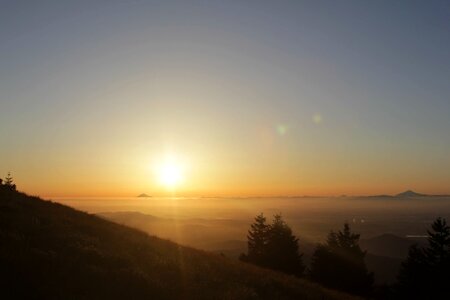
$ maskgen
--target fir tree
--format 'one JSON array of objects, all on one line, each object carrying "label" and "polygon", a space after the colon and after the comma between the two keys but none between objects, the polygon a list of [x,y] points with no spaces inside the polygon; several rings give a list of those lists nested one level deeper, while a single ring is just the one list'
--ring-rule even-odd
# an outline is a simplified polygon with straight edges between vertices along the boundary
[{"label": "fir tree", "polygon": [[267,253],[267,259],[265,263],[269,268],[298,276],[302,276],[305,268],[302,261],[302,254],[299,253],[299,249],[298,238],[292,233],[292,229],[286,224],[280,215],[275,215],[268,234]]},{"label": "fir tree", "polygon": [[12,186],[13,184],[13,179],[10,172],[8,172],[7,176],[5,178],[5,185]]},{"label": "fir tree", "polygon": [[271,225],[266,225],[266,219],[262,213],[255,218],[255,222],[252,224],[247,236],[248,240],[248,255],[242,254],[239,259],[247,262],[264,267],[299,276],[303,274],[305,268],[302,261],[302,256],[299,252],[298,240],[293,234],[291,229],[284,221],[280,215],[275,215]]},{"label": "fir tree", "polygon": [[428,247],[421,248],[416,245],[410,247],[407,259],[402,264],[398,279],[399,283],[397,288],[398,298],[407,299],[435,299],[439,298],[446,299],[450,299],[450,290],[448,287],[450,280],[448,273],[450,269],[450,228],[444,219],[438,217],[432,225],[432,230],[428,230]]},{"label": "fir tree", "polygon": [[442,266],[443,263],[448,262],[450,254],[450,228],[447,224],[445,219],[439,218],[434,221],[431,227],[433,231],[427,230],[428,235],[429,235],[428,239],[429,247],[424,249],[425,255],[432,266],[438,267]]},{"label": "fir tree", "polygon": [[12,190],[16,190],[16,186],[13,181],[13,177],[12,177],[10,172],[8,172],[7,177],[6,175],[4,185],[8,187],[8,188]]},{"label": "fir tree", "polygon": [[348,224],[346,222],[342,231],[336,233],[332,231],[328,235],[326,243],[318,245],[313,255],[312,260],[310,275],[312,279],[328,287],[360,295],[369,295],[373,282],[373,274],[368,272],[364,259],[367,252],[362,251],[359,245],[359,241],[360,235],[352,233]]},{"label": "fir tree", "polygon": [[247,236],[248,242],[248,253],[246,256],[244,255],[241,256],[241,260],[247,261],[259,265],[263,265],[265,260],[266,252],[266,248],[268,236],[268,231],[269,227],[266,223],[266,219],[262,213],[254,218],[255,220],[250,229]]}]

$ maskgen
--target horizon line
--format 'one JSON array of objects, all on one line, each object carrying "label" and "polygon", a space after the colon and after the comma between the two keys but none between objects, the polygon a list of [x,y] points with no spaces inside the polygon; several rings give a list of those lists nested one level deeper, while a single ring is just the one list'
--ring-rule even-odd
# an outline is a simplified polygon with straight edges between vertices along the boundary
[{"label": "horizon line", "polygon": [[134,195],[76,195],[70,196],[64,195],[42,195],[37,197],[58,199],[77,198],[238,198],[242,199],[249,198],[347,198],[370,197],[394,197],[401,196],[403,193],[411,191],[417,195],[417,197],[423,196],[424,197],[450,197],[450,193],[434,193],[430,194],[426,193],[418,193],[411,190],[406,190],[406,191],[394,194],[352,194],[328,195],[324,194],[318,195],[309,195],[305,194],[301,195],[193,195],[185,195],[181,194],[179,195],[175,194],[171,195],[163,194],[159,194],[153,195],[145,193],[149,197],[138,197],[143,193]]}]

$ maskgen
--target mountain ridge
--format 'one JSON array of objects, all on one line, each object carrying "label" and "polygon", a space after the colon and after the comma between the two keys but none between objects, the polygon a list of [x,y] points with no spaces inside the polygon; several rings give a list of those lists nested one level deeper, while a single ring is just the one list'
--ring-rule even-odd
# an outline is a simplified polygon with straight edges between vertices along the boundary
[{"label": "mountain ridge", "polygon": [[444,194],[426,194],[418,193],[412,190],[406,190],[406,191],[393,195],[386,194],[372,195],[367,196],[365,197],[372,198],[410,198],[429,197],[450,197],[450,195]]},{"label": "mountain ridge", "polygon": [[407,190],[403,192],[396,195],[394,196],[397,197],[423,197],[430,196],[432,195],[428,195],[415,192],[411,190]]},{"label": "mountain ridge", "polygon": [[143,193],[139,195],[136,197],[141,198],[148,198],[153,197],[145,193]]}]

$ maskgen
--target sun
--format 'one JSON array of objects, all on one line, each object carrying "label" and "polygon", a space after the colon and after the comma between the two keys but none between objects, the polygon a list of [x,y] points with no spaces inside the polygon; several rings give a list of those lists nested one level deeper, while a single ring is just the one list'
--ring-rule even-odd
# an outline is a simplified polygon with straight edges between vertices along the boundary
[{"label": "sun", "polygon": [[179,186],[183,179],[183,171],[182,166],[174,162],[169,162],[164,163],[160,166],[158,171],[157,174],[159,182],[164,186],[172,189],[178,186]]},{"label": "sun", "polygon": [[155,182],[156,183],[167,190],[173,192],[177,191],[184,183],[188,164],[184,156],[181,156],[177,154],[167,153],[166,154],[158,157],[154,158],[152,165],[153,174]]}]

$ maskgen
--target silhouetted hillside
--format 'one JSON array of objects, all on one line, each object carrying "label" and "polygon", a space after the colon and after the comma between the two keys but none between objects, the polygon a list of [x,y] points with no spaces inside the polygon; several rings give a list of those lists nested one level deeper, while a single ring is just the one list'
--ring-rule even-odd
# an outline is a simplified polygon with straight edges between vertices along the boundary
[{"label": "silhouetted hillside", "polygon": [[[240,221],[232,220],[218,220],[214,219],[208,220],[182,219],[177,220],[157,217],[143,213],[130,211],[128,212],[121,212],[99,213],[98,216],[105,218],[114,222],[142,230],[148,233],[157,232],[158,235],[167,238],[176,239],[179,243],[192,246],[196,248],[218,253],[224,254],[229,258],[238,259],[241,254],[247,251],[247,241],[236,239],[226,239],[223,233],[226,227],[234,226]],[[424,239],[418,239],[405,238],[389,234],[385,234],[368,239],[361,239],[360,243],[361,249],[369,251],[365,259],[369,271],[374,272],[375,284],[394,283],[398,274],[401,261],[406,258],[410,246],[414,243],[424,241]],[[311,257],[317,245],[318,244],[300,236],[299,241],[305,265],[309,266],[311,262]],[[225,236],[229,238],[229,232]],[[245,232],[245,228],[240,230]]]},{"label": "silhouetted hillside", "polygon": [[150,236],[144,233],[59,204],[7,190],[0,190],[0,274],[3,286],[2,299],[9,299],[167,299],[355,299],[350,296],[325,289],[315,284],[302,280],[235,261],[213,254],[178,245],[169,241]]}]

